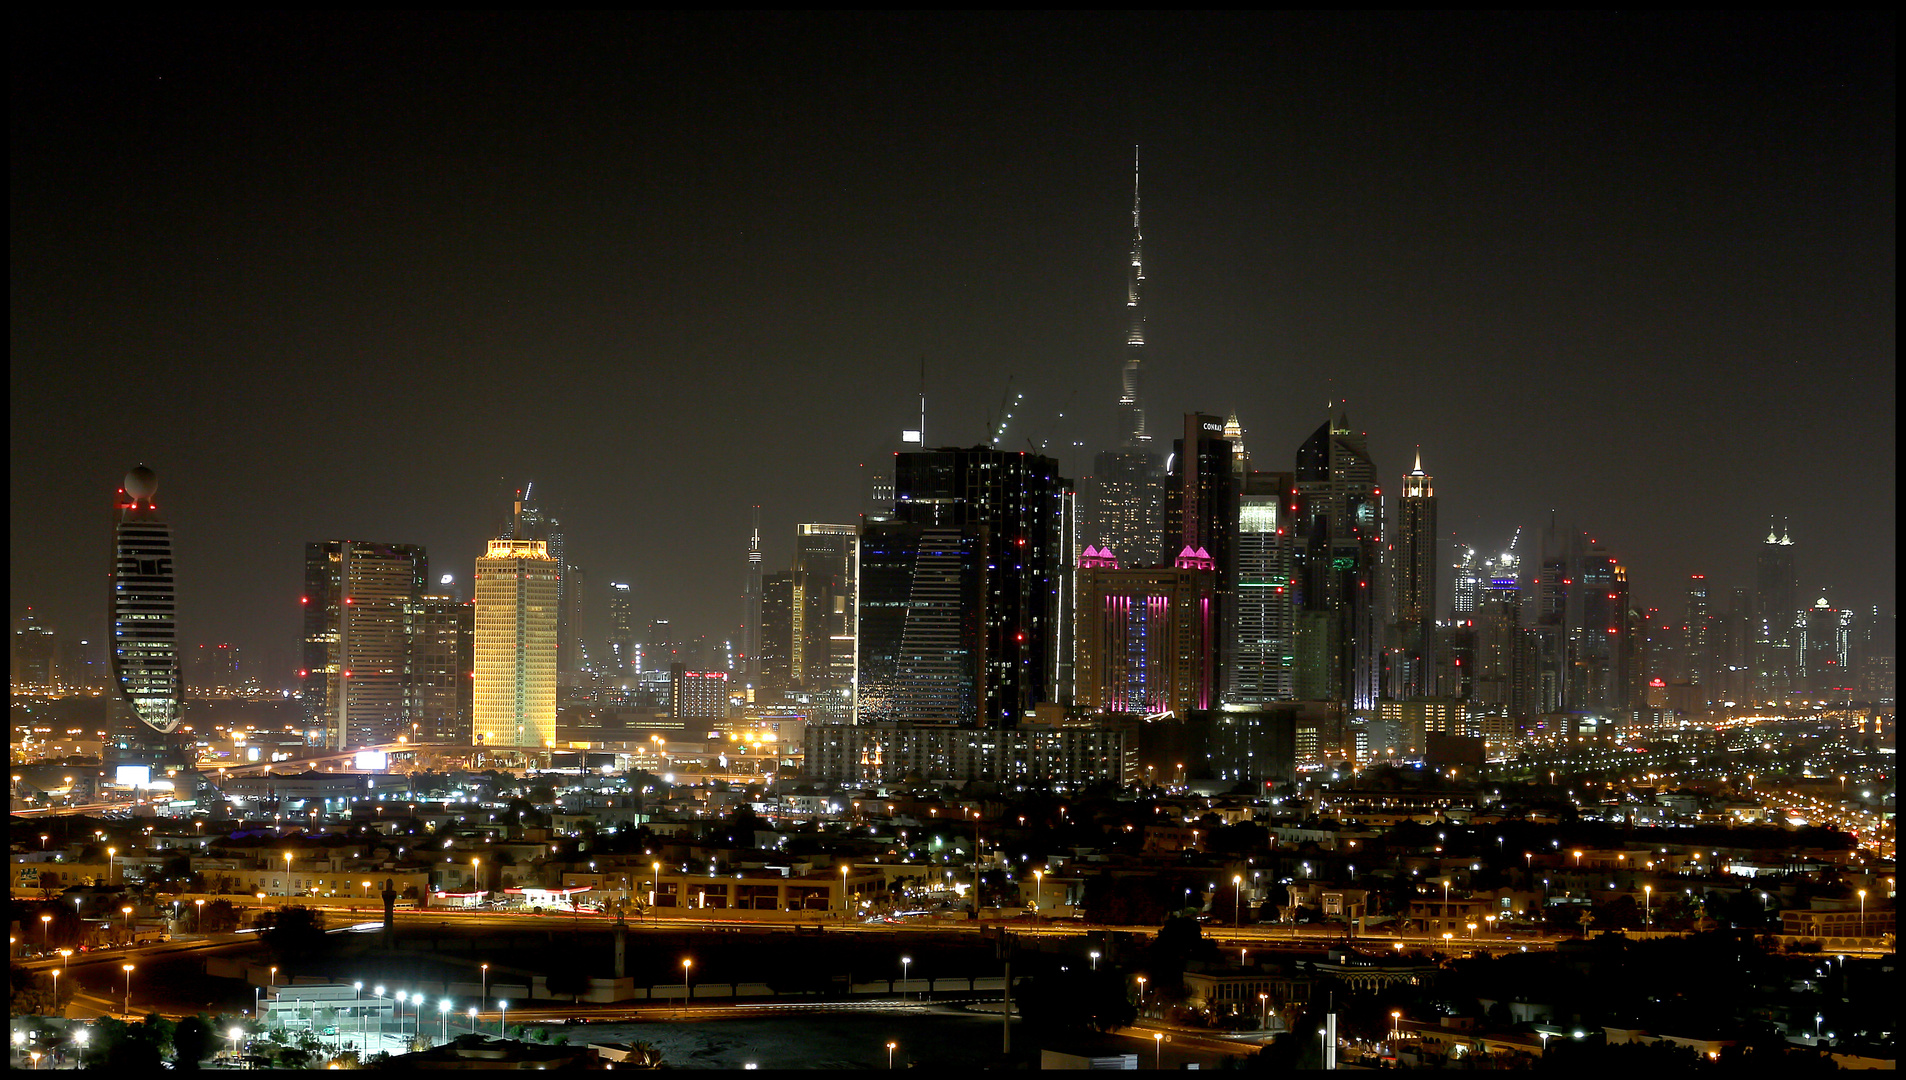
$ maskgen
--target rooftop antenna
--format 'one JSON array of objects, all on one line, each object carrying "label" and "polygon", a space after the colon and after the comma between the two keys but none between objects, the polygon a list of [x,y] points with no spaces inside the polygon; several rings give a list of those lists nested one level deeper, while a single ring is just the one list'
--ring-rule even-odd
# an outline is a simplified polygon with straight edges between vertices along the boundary
[{"label": "rooftop antenna", "polygon": [[919,417],[917,429],[903,429],[901,442],[917,444],[925,450],[926,394],[926,361],[923,353],[920,359]]}]

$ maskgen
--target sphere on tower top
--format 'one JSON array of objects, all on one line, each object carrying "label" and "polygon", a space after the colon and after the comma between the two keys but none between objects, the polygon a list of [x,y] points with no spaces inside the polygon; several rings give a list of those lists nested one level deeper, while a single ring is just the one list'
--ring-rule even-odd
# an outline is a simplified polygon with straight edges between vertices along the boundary
[{"label": "sphere on tower top", "polygon": [[150,502],[156,493],[157,482],[155,472],[140,464],[127,474],[123,482],[124,491],[135,502]]}]

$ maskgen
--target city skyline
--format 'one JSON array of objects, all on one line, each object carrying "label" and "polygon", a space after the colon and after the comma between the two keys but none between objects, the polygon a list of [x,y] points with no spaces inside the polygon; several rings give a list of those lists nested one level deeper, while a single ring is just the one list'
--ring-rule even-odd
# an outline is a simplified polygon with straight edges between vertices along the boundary
[{"label": "city skyline", "polygon": [[[1678,619],[1690,575],[1747,588],[1770,517],[1791,523],[1801,602],[1894,614],[1892,20],[1656,17],[751,18],[382,17],[342,27],[286,16],[214,26],[158,21],[111,31],[96,54],[15,55],[12,603],[71,636],[105,631],[111,486],[135,463],[160,472],[176,549],[181,643],[220,640],[296,658],[304,545],[342,539],[424,546],[435,570],[469,581],[515,490],[533,482],[588,576],[587,621],[601,628],[609,581],[630,584],[632,619],[738,640],[753,507],[761,505],[763,569],[790,566],[797,523],[852,521],[925,399],[928,446],[975,446],[1014,412],[1000,449],[1040,449],[1081,484],[1099,452],[1117,448],[1135,217],[1131,150],[1143,156],[1146,427],[1171,432],[1189,412],[1239,416],[1257,470],[1288,471],[1306,434],[1342,406],[1368,445],[1391,520],[1417,445],[1436,480],[1443,582],[1465,546],[1498,554],[1516,529],[1585,531],[1627,569],[1633,602]],[[353,452],[386,456],[403,467],[327,470]],[[832,55],[832,77],[810,79],[805,54]],[[697,68],[716,57],[739,77],[711,83]]]}]

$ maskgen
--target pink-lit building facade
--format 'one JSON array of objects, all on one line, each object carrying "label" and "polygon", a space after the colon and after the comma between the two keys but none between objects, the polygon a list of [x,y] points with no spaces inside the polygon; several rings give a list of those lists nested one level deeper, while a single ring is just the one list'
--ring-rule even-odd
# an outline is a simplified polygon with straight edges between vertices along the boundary
[{"label": "pink-lit building facade", "polygon": [[1185,548],[1169,567],[1121,569],[1112,553],[1090,546],[1080,557],[1077,576],[1075,706],[1100,713],[1183,717],[1187,712],[1217,707],[1217,675],[1214,647],[1219,627],[1216,599],[1216,565],[1203,549]]}]

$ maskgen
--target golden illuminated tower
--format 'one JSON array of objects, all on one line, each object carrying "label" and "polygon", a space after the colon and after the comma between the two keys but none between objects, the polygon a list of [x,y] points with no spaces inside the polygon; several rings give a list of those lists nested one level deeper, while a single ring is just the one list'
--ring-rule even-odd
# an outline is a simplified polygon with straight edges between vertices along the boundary
[{"label": "golden illuminated tower", "polygon": [[476,562],[473,715],[473,735],[478,746],[547,748],[554,745],[557,691],[558,605],[559,564],[544,540],[523,538],[519,520],[514,537],[490,540],[486,555]]}]

